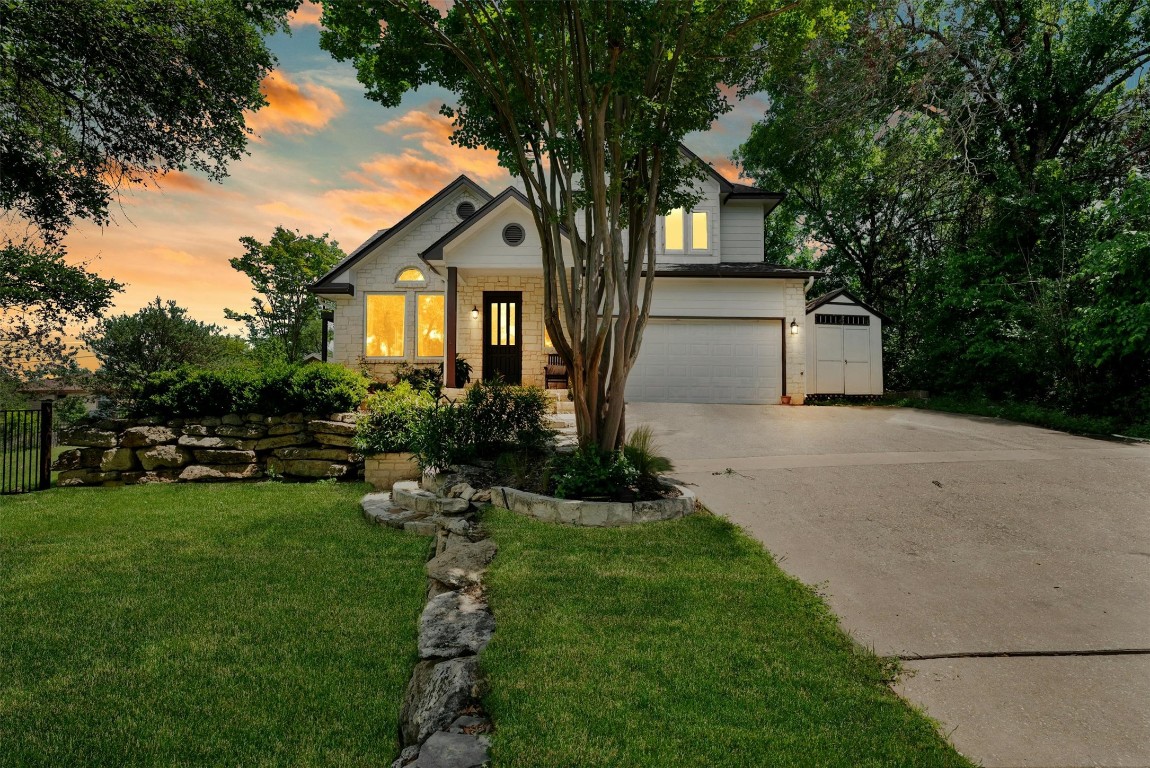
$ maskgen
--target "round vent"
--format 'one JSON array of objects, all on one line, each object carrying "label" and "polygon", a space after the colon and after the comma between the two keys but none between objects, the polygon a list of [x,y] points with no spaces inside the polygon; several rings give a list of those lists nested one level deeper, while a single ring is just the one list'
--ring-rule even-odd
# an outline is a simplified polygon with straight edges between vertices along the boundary
[{"label": "round vent", "polygon": [[525,232],[523,227],[515,223],[506,225],[502,232],[502,236],[505,243],[510,246],[518,246],[525,240]]},{"label": "round vent", "polygon": [[457,216],[461,219],[468,219],[475,213],[476,209],[474,204],[470,200],[465,200],[460,202],[456,210]]}]

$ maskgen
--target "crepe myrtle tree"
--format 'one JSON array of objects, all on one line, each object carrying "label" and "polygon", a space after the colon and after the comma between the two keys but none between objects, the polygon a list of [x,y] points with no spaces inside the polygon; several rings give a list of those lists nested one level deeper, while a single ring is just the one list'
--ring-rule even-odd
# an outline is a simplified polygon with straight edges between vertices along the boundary
[{"label": "crepe myrtle tree", "polygon": [[753,91],[768,67],[785,65],[819,29],[837,29],[842,20],[833,0],[669,0],[665,2],[530,2],[526,0],[457,0],[442,11],[426,0],[325,0],[321,45],[337,59],[354,61],[368,97],[393,108],[408,91],[435,84],[452,92],[457,102],[441,111],[453,120],[452,142],[463,147],[486,147],[498,152],[499,163],[522,181],[542,245],[545,326],[568,367],[580,441],[611,451],[625,438],[624,388],[639,351],[653,296],[656,216],[694,202],[692,181],[703,172],[680,154],[679,143],[689,132],[706,130],[714,119],[732,108],[732,99]]}]

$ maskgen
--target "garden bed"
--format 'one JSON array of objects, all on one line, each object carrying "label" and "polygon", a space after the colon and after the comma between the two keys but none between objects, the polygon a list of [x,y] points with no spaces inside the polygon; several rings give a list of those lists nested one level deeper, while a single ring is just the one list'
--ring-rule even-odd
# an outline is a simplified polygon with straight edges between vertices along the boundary
[{"label": "garden bed", "polygon": [[676,519],[694,513],[696,504],[695,493],[682,486],[666,484],[669,493],[663,498],[630,502],[563,499],[506,487],[492,488],[492,503],[518,513],[543,521],[590,527],[616,527],[648,522]]}]

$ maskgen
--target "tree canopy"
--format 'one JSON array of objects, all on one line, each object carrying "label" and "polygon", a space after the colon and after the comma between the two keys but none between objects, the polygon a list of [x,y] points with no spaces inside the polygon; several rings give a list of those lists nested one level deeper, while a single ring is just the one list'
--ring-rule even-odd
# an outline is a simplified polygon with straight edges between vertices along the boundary
[{"label": "tree canopy", "polygon": [[354,61],[369,98],[394,107],[408,91],[433,83],[448,89],[457,102],[442,109],[454,122],[453,141],[464,147],[490,147],[524,186],[543,249],[544,322],[554,345],[568,363],[580,439],[608,451],[618,448],[625,436],[624,387],[639,350],[651,300],[655,261],[654,232],[656,216],[694,201],[692,181],[703,172],[679,153],[680,142],[688,133],[707,129],[715,118],[731,109],[732,99],[755,90],[770,66],[783,66],[817,30],[833,30],[840,19],[831,0],[788,5],[784,0],[687,2],[549,2],[458,0],[444,13],[423,0],[390,0],[378,3],[334,0],[324,3],[322,45],[338,59]]},{"label": "tree canopy", "polygon": [[896,320],[887,344],[894,385],[1038,401],[1064,408],[1149,415],[1150,353],[1144,344],[1146,315],[1140,310],[1150,289],[1142,269],[1145,207],[1138,204],[1150,167],[1150,5],[1143,0],[1026,0],[1008,4],[992,0],[886,1],[859,13],[841,42],[813,41],[804,55],[804,66],[768,81],[771,107],[740,152],[745,166],[757,178],[784,186],[798,241],[809,237],[825,252],[818,263]]},{"label": "tree canopy", "polygon": [[88,271],[85,266],[67,264],[64,251],[29,239],[20,242],[7,240],[0,247],[0,377],[17,381],[40,377],[54,377],[75,371],[78,346],[72,341],[84,325],[97,319],[110,304],[122,285],[116,281],[102,278]]},{"label": "tree canopy", "polygon": [[300,0],[0,0],[0,205],[37,224],[48,237],[59,236],[76,217],[107,222],[109,204],[117,188],[193,167],[215,180],[226,175],[227,163],[242,156],[248,136],[243,113],[266,104],[259,85],[275,63],[264,39]]},{"label": "tree canopy", "polygon": [[326,233],[320,236],[304,235],[278,226],[266,245],[251,236],[239,239],[245,250],[243,255],[230,260],[231,266],[249,277],[257,294],[252,300],[252,311],[247,314],[225,309],[227,319],[243,322],[247,327],[250,341],[262,357],[298,363],[307,353],[318,351],[321,343],[321,299],[309,291],[310,286],[346,257],[335,241],[329,241]]}]

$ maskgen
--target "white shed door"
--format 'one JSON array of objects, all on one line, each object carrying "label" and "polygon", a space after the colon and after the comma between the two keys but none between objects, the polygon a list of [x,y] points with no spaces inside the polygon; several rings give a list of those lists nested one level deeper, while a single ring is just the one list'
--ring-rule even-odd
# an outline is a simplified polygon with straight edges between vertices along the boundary
[{"label": "white shed door", "polygon": [[871,331],[870,326],[864,327],[848,327],[842,328],[845,389],[845,394],[871,394],[870,369],[870,345]]},{"label": "white shed door", "polygon": [[815,325],[816,365],[816,385],[818,394],[844,394],[844,335],[842,326],[832,325]]},{"label": "white shed door", "polygon": [[780,320],[771,320],[651,318],[646,327],[638,359],[629,376],[627,387],[627,401],[761,404],[777,404],[782,391]]}]

